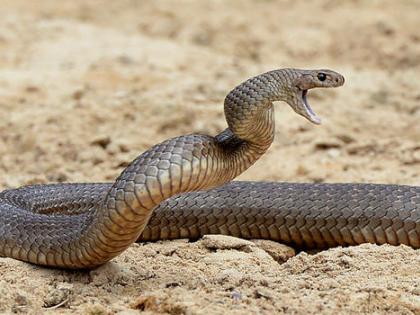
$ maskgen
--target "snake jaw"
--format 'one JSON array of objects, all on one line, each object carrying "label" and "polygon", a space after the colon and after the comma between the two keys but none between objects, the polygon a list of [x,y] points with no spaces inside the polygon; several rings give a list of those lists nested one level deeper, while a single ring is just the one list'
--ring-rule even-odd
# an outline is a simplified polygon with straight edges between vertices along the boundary
[{"label": "snake jaw", "polygon": [[302,109],[303,111],[302,115],[313,123],[318,125],[321,124],[321,120],[312,109],[307,100],[307,94],[308,90],[302,90],[302,101],[303,107]]}]

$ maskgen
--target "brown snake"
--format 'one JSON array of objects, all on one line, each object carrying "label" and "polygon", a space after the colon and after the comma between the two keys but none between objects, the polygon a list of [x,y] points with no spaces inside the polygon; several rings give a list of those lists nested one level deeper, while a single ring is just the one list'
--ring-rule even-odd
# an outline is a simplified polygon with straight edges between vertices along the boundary
[{"label": "brown snake", "polygon": [[135,241],[181,238],[196,238],[209,233],[219,233],[242,237],[271,239],[306,248],[324,248],[340,245],[353,245],[365,242],[378,243],[403,244],[420,248],[420,187],[361,184],[299,184],[252,182],[234,182],[224,185],[249,167],[269,148],[274,136],[273,101],[285,101],[299,114],[316,124],[321,123],[306,101],[307,89],[342,86],[344,79],[340,74],[329,70],[312,70],[282,69],[265,73],[245,81],[227,95],[224,105],[228,128],[215,137],[203,135],[186,135],[167,140],[154,146],[135,159],[113,183],[36,185],[5,191],[0,194],[0,255],[43,265],[70,268],[90,268],[103,264],[119,254]]}]

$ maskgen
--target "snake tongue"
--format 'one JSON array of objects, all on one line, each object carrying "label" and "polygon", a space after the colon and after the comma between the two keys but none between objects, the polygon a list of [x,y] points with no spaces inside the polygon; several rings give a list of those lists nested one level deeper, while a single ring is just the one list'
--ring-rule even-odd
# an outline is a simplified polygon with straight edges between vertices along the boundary
[{"label": "snake tongue", "polygon": [[305,117],[315,124],[321,124],[321,120],[312,109],[309,104],[307,100],[307,90],[303,90],[302,93],[303,108],[305,112]]}]

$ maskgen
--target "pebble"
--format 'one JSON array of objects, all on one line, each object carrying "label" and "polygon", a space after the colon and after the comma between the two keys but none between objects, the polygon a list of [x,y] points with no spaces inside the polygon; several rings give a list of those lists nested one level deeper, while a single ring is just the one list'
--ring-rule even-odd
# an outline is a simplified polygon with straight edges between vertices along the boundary
[{"label": "pebble", "polygon": [[296,255],[296,253],[294,249],[290,247],[280,243],[274,242],[276,241],[264,240],[257,239],[251,241],[257,246],[262,249],[266,252],[276,261],[280,263],[284,263],[285,262],[289,259]]},{"label": "pebble", "polygon": [[251,252],[252,250],[251,248],[255,246],[253,242],[245,240],[230,236],[220,235],[204,235],[201,241],[201,244],[208,249],[215,250],[221,250],[234,249],[246,252]]}]

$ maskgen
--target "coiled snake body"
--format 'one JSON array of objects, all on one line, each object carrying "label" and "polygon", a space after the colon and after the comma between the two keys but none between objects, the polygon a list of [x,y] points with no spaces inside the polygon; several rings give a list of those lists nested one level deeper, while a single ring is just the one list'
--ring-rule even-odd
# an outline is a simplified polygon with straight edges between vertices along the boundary
[{"label": "coiled snake body", "polygon": [[217,136],[190,135],[173,138],[156,145],[135,159],[113,183],[93,184],[61,184],[28,186],[0,193],[0,256],[6,256],[42,265],[71,268],[90,268],[102,264],[116,256],[137,240],[151,240],[181,238],[196,238],[209,233],[219,233],[248,238],[262,238],[275,240],[306,248],[324,248],[340,245],[353,245],[365,242],[399,244],[420,248],[420,187],[361,184],[308,184],[245,182],[228,182],[249,167],[269,148],[274,136],[273,101],[285,101],[299,114],[316,124],[321,123],[306,101],[307,89],[342,86],[344,79],[340,74],[329,70],[280,69],[262,74],[246,81],[230,92],[225,99],[225,112],[228,128]]}]

